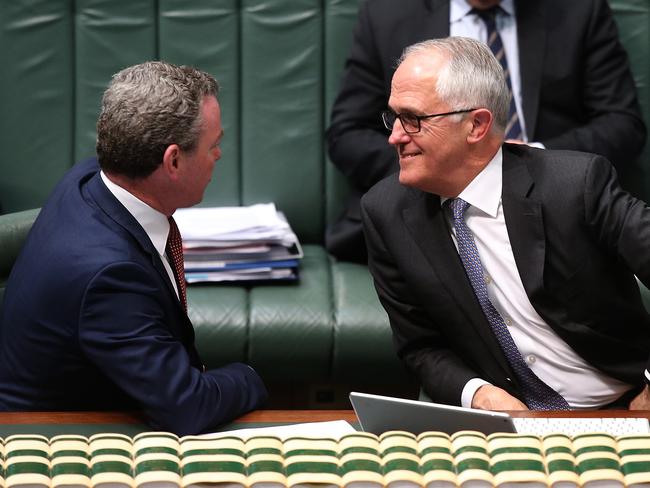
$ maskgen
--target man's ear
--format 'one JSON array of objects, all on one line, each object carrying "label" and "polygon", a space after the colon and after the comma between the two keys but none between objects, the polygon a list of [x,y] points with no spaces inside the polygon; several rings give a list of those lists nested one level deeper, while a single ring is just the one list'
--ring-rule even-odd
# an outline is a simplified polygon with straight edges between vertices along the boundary
[{"label": "man's ear", "polygon": [[166,149],[163,156],[162,168],[167,175],[171,178],[174,179],[178,177],[179,167],[180,167],[179,162],[181,155],[180,147],[176,144],[170,144]]},{"label": "man's ear", "polygon": [[472,124],[471,129],[467,137],[467,143],[473,144],[482,140],[488,133],[493,123],[493,115],[488,109],[481,108],[471,112],[469,119]]}]

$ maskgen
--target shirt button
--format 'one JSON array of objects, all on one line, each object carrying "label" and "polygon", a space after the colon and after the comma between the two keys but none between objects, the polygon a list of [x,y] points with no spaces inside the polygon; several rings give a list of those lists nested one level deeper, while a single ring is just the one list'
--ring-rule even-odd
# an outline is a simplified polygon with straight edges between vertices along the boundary
[{"label": "shirt button", "polygon": [[511,318],[509,317],[505,317],[504,319],[505,325],[509,327],[512,326],[513,322]]},{"label": "shirt button", "polygon": [[536,358],[535,356],[531,354],[526,357],[526,362],[527,360],[528,364],[532,364],[536,362]]},{"label": "shirt button", "polygon": [[484,276],[485,283],[489,285],[491,282],[492,281],[490,275],[486,274]]}]

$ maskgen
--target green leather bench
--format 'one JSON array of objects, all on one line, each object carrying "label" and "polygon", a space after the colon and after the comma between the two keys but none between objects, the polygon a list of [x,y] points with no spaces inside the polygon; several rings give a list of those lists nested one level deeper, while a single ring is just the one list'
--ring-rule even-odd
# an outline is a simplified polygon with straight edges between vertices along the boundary
[{"label": "green leather bench", "polygon": [[[337,216],[347,190],[345,182],[326,158],[323,135],[356,18],[357,0],[76,0],[6,0],[0,2],[0,58],[3,70],[0,80],[0,147],[0,207],[6,215],[0,216],[0,297],[16,254],[37,212],[30,209],[39,207],[63,172],[77,161],[94,153],[95,125],[101,94],[112,74],[125,66],[156,58],[196,66],[216,75],[222,87],[220,98],[225,133],[223,152],[203,205],[243,205],[272,201],[284,212],[303,243],[305,252],[299,285],[229,286],[192,286],[189,291],[189,313],[197,331],[197,344],[208,367],[239,359],[254,365],[272,388],[292,404],[275,401],[278,406],[342,405],[349,387],[388,392],[418,391],[394,355],[387,318],[377,299],[366,267],[333,261],[322,248],[324,227]],[[650,7],[647,0],[615,0],[611,1],[633,68],[647,122],[650,105]],[[627,186],[650,200],[650,158],[647,151],[622,178]]]}]

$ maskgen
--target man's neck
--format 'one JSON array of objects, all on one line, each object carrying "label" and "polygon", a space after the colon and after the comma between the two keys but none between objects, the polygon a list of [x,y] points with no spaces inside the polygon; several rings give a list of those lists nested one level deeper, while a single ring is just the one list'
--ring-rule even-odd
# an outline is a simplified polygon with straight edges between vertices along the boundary
[{"label": "man's neck", "polygon": [[151,190],[152,184],[149,177],[141,179],[134,179],[113,173],[109,173],[105,171],[104,173],[108,179],[151,207],[167,216],[173,215],[175,209],[168,208],[155,196],[156,192]]}]

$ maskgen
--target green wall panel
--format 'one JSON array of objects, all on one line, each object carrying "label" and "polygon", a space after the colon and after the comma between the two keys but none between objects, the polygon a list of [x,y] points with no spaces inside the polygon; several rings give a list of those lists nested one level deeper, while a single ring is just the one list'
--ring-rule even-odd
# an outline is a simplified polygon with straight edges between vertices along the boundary
[{"label": "green wall panel", "polygon": [[324,214],[323,126],[322,89],[322,13],[320,0],[244,0],[242,11],[242,71],[241,76],[242,116],[242,150],[243,204],[272,201],[286,214],[292,226],[306,242],[322,242]]},{"label": "green wall panel", "polygon": [[212,181],[206,191],[202,206],[240,205],[240,188],[241,184],[239,166],[240,123],[239,110],[240,99],[239,58],[239,9],[237,0],[193,0],[190,4],[185,0],[159,0],[159,58],[177,64],[192,65],[215,76],[221,86],[219,98],[224,134],[222,145],[222,158],[216,165]]},{"label": "green wall panel", "polygon": [[75,41],[76,57],[75,75],[76,80],[75,121],[75,159],[78,160],[95,154],[96,122],[101,106],[101,96],[114,73],[128,66],[156,58],[157,27],[156,16],[156,1],[108,0],[77,0]]},{"label": "green wall panel", "polygon": [[18,1],[0,0],[0,65],[2,69],[0,76],[0,105],[2,112],[0,119],[0,144],[3,149],[0,158],[0,211],[9,212],[40,206],[72,160],[71,146],[73,125],[72,101],[73,93],[73,27],[71,21],[71,2],[42,0]]}]

